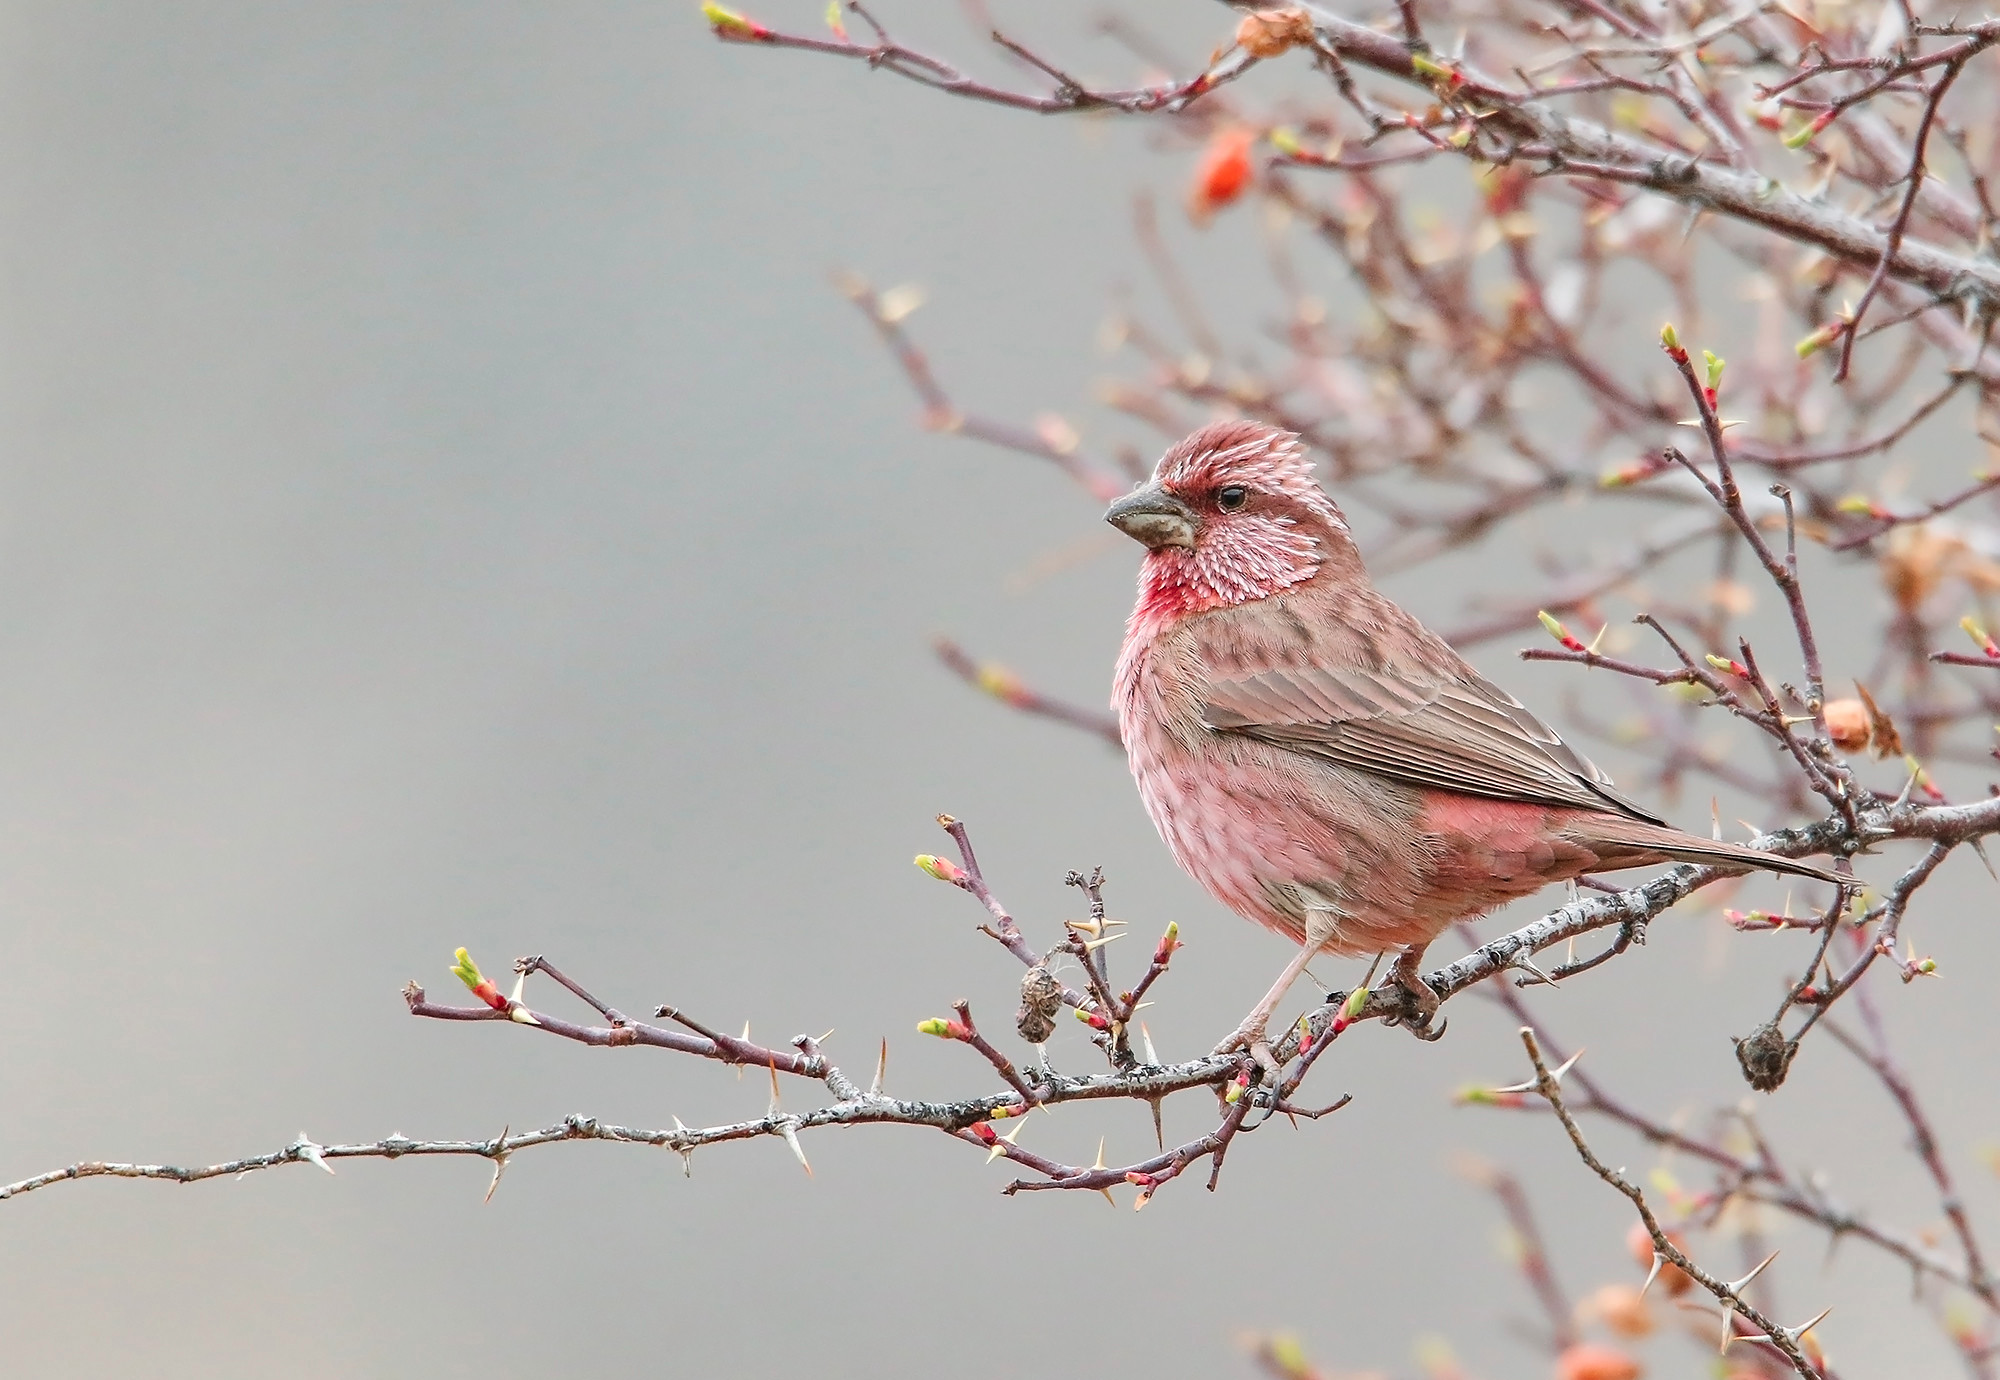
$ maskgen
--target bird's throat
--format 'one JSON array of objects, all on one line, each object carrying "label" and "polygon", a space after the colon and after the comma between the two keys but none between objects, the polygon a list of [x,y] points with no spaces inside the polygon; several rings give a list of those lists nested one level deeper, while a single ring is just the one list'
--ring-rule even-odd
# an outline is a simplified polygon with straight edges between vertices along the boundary
[{"label": "bird's throat", "polygon": [[1160,548],[1149,552],[1142,565],[1131,629],[1163,629],[1183,617],[1274,595],[1309,580],[1320,568],[1319,543],[1289,524],[1270,523],[1267,530],[1206,531],[1196,549]]}]

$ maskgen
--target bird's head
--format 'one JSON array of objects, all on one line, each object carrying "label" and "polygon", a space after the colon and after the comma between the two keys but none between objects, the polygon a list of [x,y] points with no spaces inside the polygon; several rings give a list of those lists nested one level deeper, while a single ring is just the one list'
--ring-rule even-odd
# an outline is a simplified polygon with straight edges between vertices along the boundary
[{"label": "bird's head", "polygon": [[1359,561],[1342,515],[1314,478],[1311,462],[1296,435],[1254,421],[1231,421],[1210,425],[1188,436],[1162,456],[1151,481],[1111,504],[1105,520],[1149,548],[1141,576],[1141,611],[1171,617],[1268,597],[1312,579],[1323,567],[1359,571]]}]

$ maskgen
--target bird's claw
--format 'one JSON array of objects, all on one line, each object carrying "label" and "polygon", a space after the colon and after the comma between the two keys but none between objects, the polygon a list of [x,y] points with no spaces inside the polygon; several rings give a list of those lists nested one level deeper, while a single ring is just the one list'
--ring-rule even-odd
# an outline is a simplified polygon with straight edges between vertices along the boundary
[{"label": "bird's claw", "polygon": [[1448,1027],[1448,1020],[1439,1020],[1434,1028],[1428,1020],[1404,1012],[1385,1016],[1382,1023],[1386,1026],[1406,1028],[1415,1037],[1426,1042],[1434,1042],[1442,1037]]},{"label": "bird's claw", "polygon": [[1275,1056],[1263,1024],[1252,1026],[1247,1023],[1238,1028],[1211,1052],[1217,1056],[1240,1052],[1247,1053],[1260,1071],[1260,1080],[1265,1087],[1275,1088],[1279,1085],[1282,1075],[1282,1067]]},{"label": "bird's claw", "polygon": [[1410,947],[1402,951],[1388,973],[1389,983],[1402,995],[1401,1010],[1385,1018],[1384,1023],[1405,1026],[1420,1039],[1431,1042],[1441,1038],[1447,1024],[1440,1020],[1434,1029],[1430,1028],[1442,1004],[1442,998],[1424,979],[1421,972],[1422,948]]},{"label": "bird's claw", "polygon": [[1408,984],[1399,981],[1395,984],[1403,999],[1402,1009],[1384,1018],[1384,1025],[1404,1026],[1416,1037],[1427,1042],[1434,1042],[1442,1037],[1447,1027],[1447,1021],[1438,1019],[1434,1029],[1432,1023],[1437,1017],[1442,1002],[1433,989],[1419,977]]},{"label": "bird's claw", "polygon": [[1442,1038],[1448,1026],[1448,1021],[1440,1019],[1434,1027],[1427,1022],[1420,1024],[1413,1023],[1407,1026],[1413,1035],[1426,1042],[1434,1042]]}]

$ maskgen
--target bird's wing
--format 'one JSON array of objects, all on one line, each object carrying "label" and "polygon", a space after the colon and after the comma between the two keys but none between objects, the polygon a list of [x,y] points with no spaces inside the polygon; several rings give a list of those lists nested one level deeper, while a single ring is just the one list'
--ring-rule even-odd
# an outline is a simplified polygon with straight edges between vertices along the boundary
[{"label": "bird's wing", "polygon": [[1612,791],[1610,778],[1505,692],[1474,675],[1424,684],[1385,670],[1275,670],[1209,685],[1202,716],[1216,730],[1250,737],[1409,785],[1477,796],[1612,812],[1653,823],[1665,823]]}]

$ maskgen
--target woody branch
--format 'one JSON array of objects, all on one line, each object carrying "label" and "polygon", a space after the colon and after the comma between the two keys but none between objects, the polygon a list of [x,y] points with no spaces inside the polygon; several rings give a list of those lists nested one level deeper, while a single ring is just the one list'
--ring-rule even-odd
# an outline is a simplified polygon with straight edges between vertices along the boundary
[{"label": "woody branch", "polygon": [[[1438,152],[1454,151],[1476,161],[1505,163],[1523,159],[1551,175],[1625,183],[1823,250],[1948,299],[2000,305],[2000,267],[1905,237],[1910,211],[1902,211],[1890,231],[1774,185],[1749,166],[1741,134],[1705,104],[1662,84],[1601,76],[1607,58],[1676,59],[1691,50],[1663,40],[1611,50],[1573,43],[1562,61],[1589,65],[1599,75],[1547,85],[1522,75],[1523,90],[1462,61],[1438,58],[1412,20],[1398,37],[1309,5],[1310,36],[1272,44],[1274,58],[1295,45],[1313,54],[1377,137],[1414,132]],[[714,4],[706,7],[713,32],[725,41],[850,57],[955,95],[1045,113],[1109,108],[1132,114],[1177,113],[1255,66],[1260,55],[1233,47],[1213,66],[1184,81],[1118,91],[1092,89],[995,30],[990,39],[1053,81],[1052,91],[1017,92],[970,80],[949,62],[893,41],[868,9],[847,5],[873,32],[872,42],[851,39],[843,26],[829,38],[784,32]],[[1936,65],[1946,67],[1923,125],[1909,178],[1916,183],[1935,105],[1958,72],[2000,40],[2000,19],[1967,26],[1916,25],[1905,51],[1870,84],[1824,106],[1799,143],[1817,136],[1842,115]],[[1719,159],[1696,157],[1685,141],[1633,138],[1563,111],[1559,101],[1621,87],[1661,98],[1724,152]],[[1435,114],[1383,110],[1360,97],[1349,73],[1355,66],[1436,99]],[[1802,106],[1797,88],[1855,70],[1851,66],[1810,61],[1808,44],[1788,78],[1766,87],[1764,95],[1789,109]],[[1956,40],[1943,50],[1923,55],[1913,46],[1925,37],[1946,35]],[[1728,25],[1716,40],[1770,21],[1760,13]],[[1659,37],[1641,20],[1625,25],[1631,38]],[[1463,139],[1441,139],[1431,131],[1437,126],[1471,133]]]},{"label": "woody branch", "polygon": [[1750,1327],[1747,1340],[1769,1344],[1781,1353],[1802,1380],[1819,1380],[1823,1370],[1805,1354],[1800,1340],[1825,1314],[1788,1329],[1769,1318],[1746,1298],[1744,1290],[1770,1262],[1770,1257],[1739,1280],[1724,1282],[1693,1261],[1670,1235],[1641,1190],[1620,1171],[1607,1166],[1591,1149],[1579,1125],[1566,1107],[1561,1090],[1561,1077],[1568,1067],[1552,1071],[1545,1060],[1532,1027],[1523,1026],[1519,1032],[1536,1074],[1530,1086],[1544,1099],[1562,1125],[1579,1157],[1599,1178],[1625,1196],[1637,1212],[1655,1252],[1654,1277],[1667,1265],[1679,1269],[1715,1297],[1723,1307],[1723,1349],[1739,1337],[1737,1318]]},{"label": "woody branch", "polygon": [[[984,930],[1036,974],[1058,950],[1086,961],[1091,992],[1043,988],[1048,1006],[1071,1006],[1090,1027],[1113,1068],[1105,1074],[1058,1075],[1041,1064],[1020,1070],[980,1033],[963,1003],[920,1029],[971,1046],[1005,1089],[946,1101],[911,1101],[882,1091],[887,1045],[867,1090],[832,1063],[813,1038],[800,1035],[784,1050],[726,1033],[671,1004],[655,1008],[655,1024],[626,1016],[539,955],[517,960],[515,994],[504,995],[462,951],[454,971],[480,1001],[470,1007],[436,1002],[414,982],[404,992],[411,1014],[430,1020],[504,1024],[590,1046],[652,1048],[768,1073],[773,1096],[763,1117],[700,1128],[634,1129],[574,1116],[557,1127],[482,1141],[413,1141],[399,1136],[363,1145],[320,1146],[303,1136],[283,1150],[205,1168],[82,1162],[0,1187],[0,1199],[87,1176],[137,1177],[189,1182],[252,1170],[349,1157],[398,1158],[406,1154],[478,1156],[502,1166],[515,1150],[574,1140],[637,1142],[689,1155],[705,1146],[766,1137],[781,1138],[806,1165],[800,1134],[831,1125],[905,1125],[935,1129],[1014,1161],[1037,1177],[1012,1182],[1007,1189],[1102,1189],[1129,1182],[1140,1189],[1140,1202],[1194,1161],[1210,1157],[1216,1175],[1234,1137],[1262,1123],[1246,1119],[1253,1110],[1317,1117],[1343,1104],[1308,1109],[1293,1100],[1308,1071],[1333,1041],[1358,1022],[1407,1014],[1398,990],[1341,992],[1301,1020],[1273,1050],[1284,1069],[1276,1085],[1259,1083],[1246,1055],[1213,1056],[1170,1065],[1135,1055],[1129,1038],[1140,997],[1166,970],[1179,945],[1172,926],[1156,947],[1146,971],[1132,989],[1114,992],[1095,956],[1108,932],[1094,893],[1095,920],[1070,923],[1056,951],[1036,952],[985,882],[961,820],[941,820],[960,846],[961,863],[921,857],[923,868],[973,895],[993,918]],[[1217,1128],[1196,1140],[1127,1165],[1072,1165],[1026,1150],[993,1128],[1044,1104],[1121,1099],[1153,1103],[1198,1088],[1209,1088],[1222,1105]],[[1611,925],[1640,927],[1717,875],[1712,868],[1679,867],[1639,887],[1574,902],[1425,976],[1444,1000],[1499,975],[1532,968],[1533,954]],[[2000,830],[2000,798],[1962,806],[1898,806],[1862,813],[1863,841],[1927,837],[1941,849]],[[575,1022],[523,1001],[526,980],[539,973],[595,1012],[601,1024]],[[1819,850],[1848,826],[1831,819],[1757,840],[1757,846],[1787,854]],[[782,1107],[780,1078],[821,1084],[835,1100],[797,1113]],[[1102,880],[1077,878],[1090,890]]]}]

